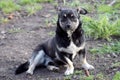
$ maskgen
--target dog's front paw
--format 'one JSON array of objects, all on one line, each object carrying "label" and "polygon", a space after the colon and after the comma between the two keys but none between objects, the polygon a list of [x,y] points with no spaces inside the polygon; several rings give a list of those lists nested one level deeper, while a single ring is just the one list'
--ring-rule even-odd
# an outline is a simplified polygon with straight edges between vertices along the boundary
[{"label": "dog's front paw", "polygon": [[47,70],[48,69],[52,71],[58,71],[59,69],[59,67],[53,66],[47,66]]},{"label": "dog's front paw", "polygon": [[95,68],[91,65],[87,63],[83,64],[82,63],[82,68],[84,68],[86,70],[91,70]]},{"label": "dog's front paw", "polygon": [[27,72],[26,70],[26,74],[29,75],[33,75],[33,71],[28,70]]},{"label": "dog's front paw", "polygon": [[74,70],[74,68],[70,68],[72,69],[67,69],[64,74],[67,75],[73,74]]}]

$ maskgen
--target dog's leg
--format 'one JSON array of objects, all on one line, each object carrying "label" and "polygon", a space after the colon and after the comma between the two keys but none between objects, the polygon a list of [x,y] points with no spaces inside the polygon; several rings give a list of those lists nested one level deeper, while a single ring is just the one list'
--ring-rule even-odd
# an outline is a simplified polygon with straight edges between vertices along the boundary
[{"label": "dog's leg", "polygon": [[26,73],[32,75],[34,70],[36,66],[43,63],[44,61],[44,56],[45,54],[43,50],[42,50],[40,51],[39,51],[37,55],[33,58],[31,58],[29,68]]},{"label": "dog's leg", "polygon": [[84,48],[83,50],[79,51],[80,59],[80,61],[83,69],[84,68],[86,70],[94,69],[94,67],[87,62],[86,57],[86,53]]},{"label": "dog's leg", "polygon": [[67,57],[65,57],[65,59],[67,63],[66,68],[67,66],[67,70],[65,71],[65,75],[68,75],[73,74],[74,70],[73,62]]}]

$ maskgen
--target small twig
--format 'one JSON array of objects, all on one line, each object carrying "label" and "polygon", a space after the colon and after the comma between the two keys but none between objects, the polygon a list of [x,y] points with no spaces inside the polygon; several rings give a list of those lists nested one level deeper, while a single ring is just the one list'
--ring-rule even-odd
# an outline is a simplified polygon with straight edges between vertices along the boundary
[{"label": "small twig", "polygon": [[66,5],[66,0],[63,0],[63,4]]},{"label": "small twig", "polygon": [[85,70],[85,72],[86,76],[90,76],[90,74],[88,70]]},{"label": "small twig", "polygon": [[107,5],[110,6],[111,6],[115,4],[116,2],[116,0],[114,0],[109,4]]}]

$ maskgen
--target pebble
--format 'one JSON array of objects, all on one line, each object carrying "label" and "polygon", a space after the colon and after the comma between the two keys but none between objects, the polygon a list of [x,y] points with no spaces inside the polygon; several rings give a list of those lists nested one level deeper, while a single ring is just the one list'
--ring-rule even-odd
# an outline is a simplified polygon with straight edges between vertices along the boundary
[{"label": "pebble", "polygon": [[116,58],[118,56],[114,53],[112,53],[113,58]]},{"label": "pebble", "polygon": [[5,34],[7,32],[5,31],[1,31],[1,34]]},{"label": "pebble", "polygon": [[77,77],[78,76],[74,75],[73,78],[76,79]]},{"label": "pebble", "polygon": [[109,53],[107,56],[109,59],[111,57]]},{"label": "pebble", "polygon": [[0,36],[0,39],[6,39],[6,36]]},{"label": "pebble", "polygon": [[0,46],[6,45],[5,44],[5,43],[0,42]]}]

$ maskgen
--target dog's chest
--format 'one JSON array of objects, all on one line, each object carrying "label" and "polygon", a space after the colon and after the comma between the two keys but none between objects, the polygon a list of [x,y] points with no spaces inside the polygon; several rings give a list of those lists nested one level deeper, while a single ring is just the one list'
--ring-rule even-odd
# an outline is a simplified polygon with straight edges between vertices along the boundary
[{"label": "dog's chest", "polygon": [[71,54],[75,54],[79,51],[84,48],[85,44],[86,43],[81,44],[81,46],[79,47],[74,44],[73,41],[71,41],[69,46],[66,48],[62,47],[58,47],[59,52],[60,51],[63,51]]}]

